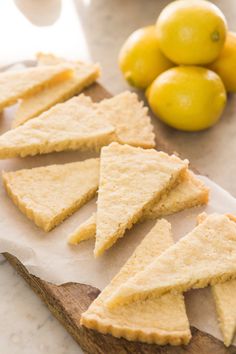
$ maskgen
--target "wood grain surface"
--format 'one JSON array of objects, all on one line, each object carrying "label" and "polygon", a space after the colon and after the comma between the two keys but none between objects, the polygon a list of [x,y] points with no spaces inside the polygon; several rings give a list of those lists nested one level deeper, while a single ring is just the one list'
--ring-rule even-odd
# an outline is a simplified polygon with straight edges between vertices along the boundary
[{"label": "wood grain surface", "polygon": [[[100,292],[98,289],[84,284],[72,283],[68,283],[58,286],[44,281],[30,274],[24,266],[12,255],[5,253],[4,255],[10,263],[45,303],[53,314],[63,325],[83,349],[85,353],[92,354],[126,354],[130,353],[135,354],[227,354],[236,354],[236,347],[233,346],[226,348],[221,341],[193,327],[191,328],[192,334],[192,340],[188,346],[161,346],[145,344],[137,342],[130,342],[124,339],[118,339],[109,335],[103,335],[95,331],[84,328],[80,324],[80,319],[81,315],[88,307],[93,300],[97,297]],[[95,84],[84,92],[90,95],[92,99],[98,101],[106,97],[110,97],[110,95],[100,84]],[[154,127],[159,130],[158,139],[158,149],[171,153],[172,151],[170,144],[162,139],[161,134],[161,127]]]}]

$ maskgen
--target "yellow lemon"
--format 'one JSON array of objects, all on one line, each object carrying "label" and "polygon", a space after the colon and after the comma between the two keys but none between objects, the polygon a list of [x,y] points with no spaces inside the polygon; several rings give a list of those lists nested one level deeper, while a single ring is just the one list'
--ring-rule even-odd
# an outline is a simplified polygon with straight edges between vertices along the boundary
[{"label": "yellow lemon", "polygon": [[228,92],[236,92],[236,33],[230,32],[227,35],[226,41],[222,51],[221,51],[220,55],[216,60],[216,61],[211,64],[210,64],[209,68],[217,73],[221,78]]},{"label": "yellow lemon", "polygon": [[156,34],[155,26],[148,26],[135,31],[131,35],[126,41],[122,47],[120,51],[119,58],[119,66],[125,78],[129,83],[129,84],[138,88],[146,88],[159,74],[173,66],[174,64],[169,61],[162,53],[159,48],[159,45]]},{"label": "yellow lemon", "polygon": [[205,129],[215,124],[218,120],[223,110],[226,103],[226,94],[224,86],[219,76],[211,70],[202,67],[186,66],[181,66],[170,69],[162,74],[152,83],[148,93],[148,100],[151,108],[156,115],[164,122],[170,126],[180,130],[189,131],[197,131]]},{"label": "yellow lemon", "polygon": [[156,30],[160,45],[161,50],[169,59],[178,64],[191,65],[197,65],[208,64],[217,58],[224,44],[226,36],[227,28],[225,17],[218,7],[208,1],[202,0],[179,0],[171,3],[163,9],[156,23]]}]

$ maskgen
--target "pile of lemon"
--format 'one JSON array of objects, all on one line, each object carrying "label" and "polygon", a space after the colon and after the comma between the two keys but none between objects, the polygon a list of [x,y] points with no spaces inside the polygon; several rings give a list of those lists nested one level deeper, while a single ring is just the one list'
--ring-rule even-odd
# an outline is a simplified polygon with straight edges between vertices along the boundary
[{"label": "pile of lemon", "polygon": [[226,19],[220,9],[210,2],[203,0],[176,0],[164,8],[157,20],[156,25],[142,28],[134,32],[127,40],[121,49],[119,57],[119,66],[126,80],[133,86],[146,90],[146,96],[153,112],[163,121],[174,128],[187,131],[196,131],[205,129],[216,123],[221,115],[226,103],[227,97],[226,92],[236,92],[236,34],[228,32]]}]

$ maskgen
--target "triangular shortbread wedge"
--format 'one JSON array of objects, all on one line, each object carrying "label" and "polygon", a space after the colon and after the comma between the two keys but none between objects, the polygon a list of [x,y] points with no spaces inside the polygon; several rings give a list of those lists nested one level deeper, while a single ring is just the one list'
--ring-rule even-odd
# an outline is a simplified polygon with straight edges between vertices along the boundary
[{"label": "triangular shortbread wedge", "polygon": [[18,99],[25,97],[34,93],[42,89],[48,85],[64,80],[69,79],[73,73],[70,65],[61,64],[59,65],[44,67],[29,68],[21,71],[12,71],[0,73],[0,110],[17,102]]},{"label": "triangular shortbread wedge", "polygon": [[107,118],[110,122],[110,123],[116,127],[117,141],[122,144],[128,144],[133,146],[137,146],[145,148],[151,148],[155,147],[155,137],[152,126],[150,117],[148,115],[148,108],[143,106],[143,102],[138,100],[137,94],[126,91],[113,97],[108,99],[105,99],[95,105],[99,107],[100,111],[106,113]]},{"label": "triangular shortbread wedge", "polygon": [[236,224],[225,215],[213,214],[208,216],[205,220],[184,237],[166,251],[144,270],[129,280],[118,289],[111,297],[108,301],[110,306],[131,302],[138,299],[145,299],[160,295],[172,290],[182,292],[192,288],[202,288],[208,285],[213,285],[217,283],[221,283],[236,277]]},{"label": "triangular shortbread wedge", "polygon": [[[151,219],[155,219],[163,216],[173,214],[188,208],[194,207],[206,204],[208,201],[209,193],[209,189],[205,186],[203,182],[196,177],[191,171],[187,170],[184,176],[182,181],[166,195],[163,195],[161,199],[149,210],[148,209],[142,217],[143,220]],[[85,240],[95,237],[96,233],[96,215],[95,213],[77,228],[68,238],[68,242],[72,244],[77,244]]]},{"label": "triangular shortbread wedge", "polygon": [[0,136],[0,158],[6,158],[19,156],[24,157],[24,156],[74,149],[94,149],[98,150],[102,146],[107,145],[112,141],[117,141],[123,144],[127,143],[142,146],[145,148],[155,146],[154,139],[153,129],[150,119],[147,115],[147,111],[137,99],[137,95],[126,92],[105,100],[99,103],[95,103],[88,97],[82,94],[67,101],[67,102],[56,105],[44,113],[20,126]]},{"label": "triangular shortbread wedge", "polygon": [[65,63],[70,64],[73,69],[73,73],[72,77],[64,82],[60,82],[55,85],[47,87],[33,95],[30,96],[21,101],[16,111],[14,119],[12,123],[13,128],[25,123],[28,120],[37,116],[50,108],[57,103],[62,102],[81,92],[86,87],[93,83],[100,75],[100,70],[99,65],[80,62],[72,62],[47,54],[40,53],[38,56],[38,65],[55,65]]},{"label": "triangular shortbread wedge", "polygon": [[95,237],[96,233],[96,213],[93,213],[86,221],[78,226],[68,237],[68,243],[73,245],[78,244],[78,243]]},{"label": "triangular shortbread wedge", "polygon": [[171,189],[168,195],[164,195],[159,202],[155,203],[153,207],[148,210],[143,217],[143,219],[156,219],[156,218],[176,213],[186,209],[202,205],[207,204],[209,199],[209,190],[203,182],[191,171],[187,170],[182,180],[175,188]]},{"label": "triangular shortbread wedge", "polygon": [[88,160],[58,165],[52,165],[44,167],[39,167],[31,169],[26,169],[10,172],[3,172],[3,180],[6,190],[13,201],[28,218],[34,221],[36,225],[40,227],[45,231],[49,231],[73,213],[94,196],[98,188],[99,164],[99,159],[88,159]]},{"label": "triangular shortbread wedge", "polygon": [[[216,308],[221,330],[223,335],[225,345],[230,346],[234,336],[236,329],[236,280],[230,280],[232,281],[227,281],[223,283],[216,284],[211,287],[213,296],[215,302]],[[207,218],[207,214],[206,213],[199,214],[198,221],[200,223]],[[235,217],[231,215],[227,215],[231,220],[236,221]]]},{"label": "triangular shortbread wedge", "polygon": [[185,309],[184,299],[182,294],[167,294],[160,297],[144,301],[139,301],[110,310],[106,305],[106,301],[112,293],[131,277],[140,272],[167,248],[174,242],[171,236],[171,225],[164,219],[158,221],[153,228],[136,249],[133,254],[111,282],[94,301],[86,312],[81,316],[81,323],[88,328],[94,329],[102,333],[110,334],[116,337],[123,337],[129,340],[146,342],[161,345],[167,344],[176,345],[187,344],[191,337],[188,320]]},{"label": "triangular shortbread wedge", "polygon": [[80,96],[72,98],[64,103],[59,103],[39,116],[27,122],[23,125],[11,130],[0,136],[0,158],[9,158],[19,156],[24,157],[30,155],[42,154],[56,151],[73,150],[79,149],[84,150],[92,149],[97,151],[101,146],[109,144],[112,141],[116,140],[115,129],[104,117],[103,115],[92,107],[90,98],[82,94]]},{"label": "triangular shortbread wedge", "polygon": [[121,145],[117,143],[113,143],[108,146],[102,148],[101,154],[100,177],[97,205],[97,217],[96,238],[94,254],[98,256],[113,245],[119,237],[123,237],[126,230],[131,228],[141,217],[145,211],[149,208],[178,183],[183,174],[186,170],[188,164],[187,160],[182,161],[178,157],[151,149],[146,149],[138,148],[127,145]]},{"label": "triangular shortbread wedge", "polygon": [[212,287],[212,291],[214,299],[216,306],[217,313],[220,325],[224,340],[224,344],[228,347],[231,344],[235,334],[236,328],[236,295],[235,297],[236,291],[236,280],[232,280],[220,284],[216,284]]}]

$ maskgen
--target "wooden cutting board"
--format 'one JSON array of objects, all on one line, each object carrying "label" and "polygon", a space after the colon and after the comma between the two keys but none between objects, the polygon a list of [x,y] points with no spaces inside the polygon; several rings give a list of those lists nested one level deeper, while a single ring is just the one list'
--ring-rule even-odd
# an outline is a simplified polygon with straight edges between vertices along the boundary
[{"label": "wooden cutting board", "polygon": [[[9,262],[26,281],[45,303],[54,316],[59,320],[78,343],[85,352],[89,354],[126,354],[130,353],[135,354],[227,354],[236,354],[236,347],[225,348],[222,342],[208,334],[204,333],[193,327],[191,328],[192,332],[192,340],[188,346],[161,346],[145,344],[137,342],[130,342],[124,339],[118,339],[109,335],[103,335],[95,331],[86,329],[80,325],[80,319],[81,315],[88,307],[93,300],[97,297],[100,292],[98,289],[84,284],[74,283],[68,283],[58,286],[44,281],[30,274],[24,266],[12,255],[5,253],[4,255]],[[93,100],[98,101],[111,96],[100,84],[94,84],[84,92],[91,96]],[[171,153],[172,151],[170,144],[166,142],[162,135],[162,124],[155,121],[155,127],[158,131],[158,149]]]}]

